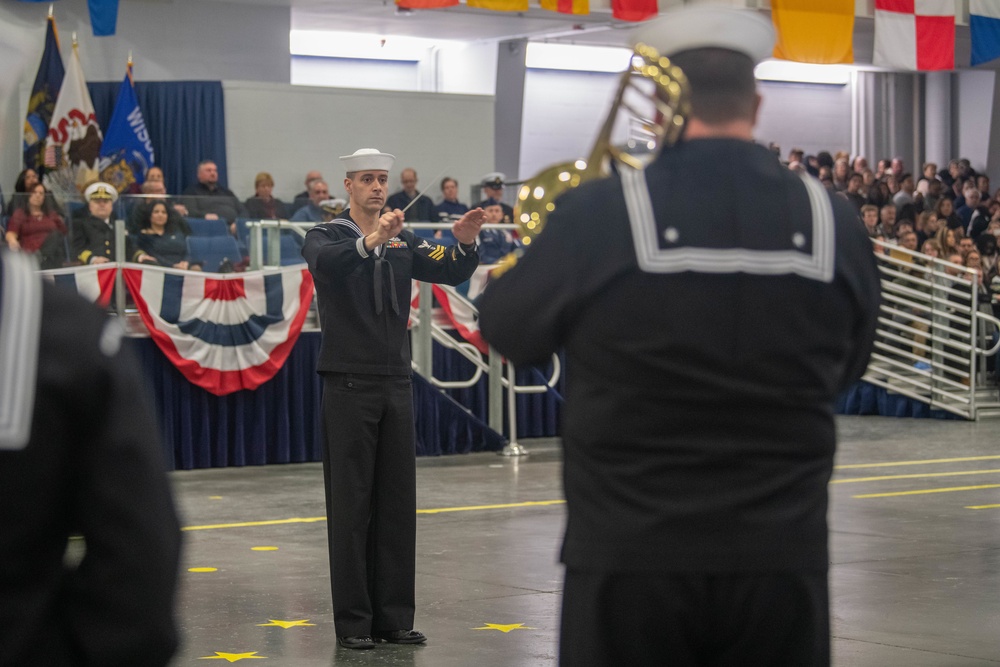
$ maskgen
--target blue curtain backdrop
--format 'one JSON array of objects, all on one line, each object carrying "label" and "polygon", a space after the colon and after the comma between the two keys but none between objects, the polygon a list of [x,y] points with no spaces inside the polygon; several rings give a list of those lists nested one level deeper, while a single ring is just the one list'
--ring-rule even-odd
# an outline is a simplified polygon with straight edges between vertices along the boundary
[{"label": "blue curtain backdrop", "polygon": [[[227,170],[223,89],[220,81],[196,81],[154,82],[136,81],[135,86],[136,96],[144,117],[156,155],[156,165],[163,169],[168,194],[181,194],[186,187],[196,182],[197,163],[204,159],[214,160],[218,167],[220,184],[227,186]],[[121,81],[87,83],[100,127],[107,128],[116,102]]]}]

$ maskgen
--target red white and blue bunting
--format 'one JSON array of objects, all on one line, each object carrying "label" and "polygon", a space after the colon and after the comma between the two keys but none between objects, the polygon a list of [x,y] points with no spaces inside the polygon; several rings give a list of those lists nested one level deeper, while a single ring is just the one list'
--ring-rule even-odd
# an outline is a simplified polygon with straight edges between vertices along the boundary
[{"label": "red white and blue bunting", "polygon": [[180,372],[192,383],[216,395],[225,395],[241,390],[252,390],[269,380],[279,371],[299,336],[313,296],[313,280],[307,269],[300,267],[232,274],[207,274],[131,264],[125,264],[122,269],[124,278],[142,319],[155,343]]},{"label": "red white and blue bunting", "polygon": [[45,270],[39,272],[44,278],[60,286],[76,291],[84,298],[103,307],[107,307],[111,300],[118,266],[117,264],[107,263],[72,267],[61,269]]}]

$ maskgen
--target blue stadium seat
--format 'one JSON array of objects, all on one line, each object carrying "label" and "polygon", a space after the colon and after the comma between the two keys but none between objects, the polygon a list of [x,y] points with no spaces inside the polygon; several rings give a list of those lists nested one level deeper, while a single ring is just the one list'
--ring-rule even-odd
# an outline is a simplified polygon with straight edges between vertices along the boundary
[{"label": "blue stadium seat", "polygon": [[191,229],[191,235],[199,237],[228,236],[229,234],[228,224],[224,219],[213,220],[198,218],[192,218],[188,217],[186,219]]},{"label": "blue stadium seat", "polygon": [[242,259],[236,240],[228,235],[223,236],[187,236],[187,244],[189,255],[192,261],[202,261],[203,270],[209,272],[217,272],[222,261],[226,259],[235,264]]},{"label": "blue stadium seat", "polygon": [[301,254],[304,241],[297,233],[289,231],[283,231],[281,235],[281,252],[280,263],[282,266],[298,264],[302,264],[306,261]]}]

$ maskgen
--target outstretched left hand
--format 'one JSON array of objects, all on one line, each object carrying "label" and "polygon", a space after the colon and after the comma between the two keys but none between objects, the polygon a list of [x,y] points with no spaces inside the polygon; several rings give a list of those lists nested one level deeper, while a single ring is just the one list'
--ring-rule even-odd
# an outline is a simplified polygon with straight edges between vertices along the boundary
[{"label": "outstretched left hand", "polygon": [[471,245],[475,243],[481,228],[485,220],[485,211],[481,208],[476,208],[468,211],[453,226],[452,233],[459,242],[465,245]]}]

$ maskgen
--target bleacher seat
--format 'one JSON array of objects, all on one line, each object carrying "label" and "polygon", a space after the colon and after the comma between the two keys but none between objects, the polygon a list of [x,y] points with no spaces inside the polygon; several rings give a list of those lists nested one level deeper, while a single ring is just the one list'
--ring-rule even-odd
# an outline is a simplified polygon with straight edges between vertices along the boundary
[{"label": "bleacher seat", "polygon": [[306,263],[302,255],[303,238],[295,232],[289,231],[283,231],[281,235],[281,251],[280,264],[283,266]]},{"label": "bleacher seat", "polygon": [[219,219],[213,220],[187,217],[186,219],[191,229],[191,235],[198,237],[230,236],[227,221]]},{"label": "bleacher seat", "polygon": [[221,263],[226,259],[236,265],[242,258],[236,240],[227,234],[222,236],[187,236],[188,253],[192,261],[202,261],[203,270],[207,272],[217,272]]}]

